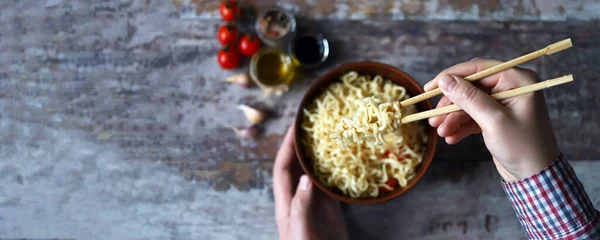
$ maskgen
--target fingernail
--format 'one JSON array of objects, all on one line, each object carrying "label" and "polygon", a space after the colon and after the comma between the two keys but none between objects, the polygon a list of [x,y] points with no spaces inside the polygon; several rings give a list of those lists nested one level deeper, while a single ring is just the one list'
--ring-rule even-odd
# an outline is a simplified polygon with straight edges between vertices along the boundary
[{"label": "fingernail", "polygon": [[441,88],[447,92],[451,92],[455,86],[456,86],[457,82],[454,78],[449,75],[442,75],[438,81],[438,84]]},{"label": "fingernail", "polygon": [[300,189],[305,190],[307,190],[309,186],[310,182],[310,181],[306,175],[302,175],[300,179],[300,184],[299,182],[300,188]]},{"label": "fingernail", "polygon": [[431,86],[429,85],[432,85],[432,81],[429,82],[424,85],[424,89],[427,89]]}]

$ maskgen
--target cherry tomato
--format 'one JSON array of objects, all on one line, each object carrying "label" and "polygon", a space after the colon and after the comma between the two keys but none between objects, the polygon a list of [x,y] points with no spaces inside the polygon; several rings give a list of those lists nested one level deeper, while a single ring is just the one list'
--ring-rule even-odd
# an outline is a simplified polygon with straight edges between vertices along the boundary
[{"label": "cherry tomato", "polygon": [[[387,182],[386,183],[388,186],[395,190],[398,184],[398,183],[397,179],[393,178],[389,178]],[[394,190],[388,190],[387,188],[381,187],[379,189],[380,194],[384,194],[392,191]],[[390,157],[391,152],[386,150],[384,153],[384,157],[386,158]],[[400,156],[398,158],[399,161],[402,161],[404,157]]]},{"label": "cherry tomato", "polygon": [[251,56],[259,50],[261,45],[260,41],[257,37],[250,35],[246,34],[240,39],[239,46],[239,50],[243,55],[247,56]]},{"label": "cherry tomato", "polygon": [[[398,181],[394,178],[389,178],[386,184],[393,189],[396,189],[397,184],[398,186]],[[387,193],[392,191],[394,190],[388,190],[387,188],[381,187],[379,189],[380,194],[381,193]]]},{"label": "cherry tomato", "polygon": [[233,69],[237,68],[240,64],[240,56],[238,52],[233,48],[229,45],[227,45],[222,49],[218,52],[217,59],[220,66],[225,69]]},{"label": "cherry tomato", "polygon": [[226,0],[224,1],[223,1],[220,7],[220,13],[222,17],[223,20],[228,21],[235,21],[237,17],[238,10],[238,6],[237,1],[233,0]]},{"label": "cherry tomato", "polygon": [[[398,161],[402,161],[406,158],[409,158],[410,156],[406,154],[402,156],[401,156],[396,155],[397,159],[398,157]],[[386,150],[384,153],[384,157],[387,158],[389,158],[391,153],[391,152]]]},{"label": "cherry tomato", "polygon": [[220,27],[217,34],[217,37],[221,44],[224,45],[231,44],[235,42],[238,36],[238,31],[237,27],[233,24],[229,23]]}]

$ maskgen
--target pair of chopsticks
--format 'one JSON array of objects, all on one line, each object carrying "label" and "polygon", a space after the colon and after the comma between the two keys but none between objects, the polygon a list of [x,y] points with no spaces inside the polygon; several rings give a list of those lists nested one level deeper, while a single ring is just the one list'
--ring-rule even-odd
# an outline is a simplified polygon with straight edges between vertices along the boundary
[{"label": "pair of chopsticks", "polygon": [[[472,82],[500,72],[545,55],[550,55],[569,48],[573,46],[570,38],[555,43],[537,51],[533,52],[511,60],[489,68],[466,77],[464,79]],[[544,81],[534,84],[491,95],[496,99],[499,100],[513,97],[537,91],[573,81],[573,75],[567,75],[565,76]],[[455,105],[451,105],[405,116],[400,120],[403,124],[428,118],[456,111],[461,110],[461,108]],[[442,93],[441,89],[437,88],[405,100],[400,103],[401,107],[412,105],[438,95]]]}]

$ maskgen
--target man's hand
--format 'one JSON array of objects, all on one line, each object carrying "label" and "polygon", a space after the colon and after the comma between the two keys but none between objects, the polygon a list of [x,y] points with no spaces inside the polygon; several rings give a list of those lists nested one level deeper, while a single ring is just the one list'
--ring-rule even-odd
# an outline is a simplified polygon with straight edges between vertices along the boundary
[{"label": "man's hand", "polygon": [[482,79],[473,84],[461,78],[501,63],[500,61],[485,59],[475,59],[468,62],[460,63],[445,70],[424,87],[426,91],[434,88],[439,85],[444,94],[437,107],[442,107],[453,103],[465,110],[429,119],[429,124],[437,129],[438,134],[445,139],[448,144],[453,144],[472,134],[482,133],[486,146],[492,155],[497,169],[506,182],[517,181],[531,176],[540,172],[557,159],[559,152],[542,91],[503,100],[499,102],[488,95],[497,93],[532,84],[540,80],[538,75],[530,70],[519,68],[512,68]]}]

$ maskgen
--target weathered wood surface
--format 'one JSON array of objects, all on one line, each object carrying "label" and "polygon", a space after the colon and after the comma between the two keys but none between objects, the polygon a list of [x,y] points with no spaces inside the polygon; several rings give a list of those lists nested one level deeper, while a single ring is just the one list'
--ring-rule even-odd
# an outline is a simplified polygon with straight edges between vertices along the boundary
[{"label": "weathered wood surface", "polygon": [[[306,74],[304,79],[293,84],[292,90],[281,97],[265,98],[259,89],[246,90],[222,81],[233,72],[221,71],[214,58],[220,46],[213,35],[222,22],[214,18],[214,7],[206,7],[207,16],[200,14],[182,20],[181,9],[160,1],[111,1],[107,2],[59,1],[18,1],[0,3],[0,22],[4,27],[0,40],[0,119],[7,123],[45,129],[39,138],[46,139],[66,131],[84,135],[77,141],[88,141],[98,148],[109,147],[142,169],[155,163],[166,166],[190,181],[176,182],[189,188],[198,187],[191,204],[200,202],[204,208],[193,210],[198,215],[210,219],[195,231],[201,235],[170,235],[183,239],[194,236],[235,238],[253,233],[260,238],[274,235],[272,211],[267,209],[270,196],[258,193],[270,188],[272,164],[281,136],[294,117],[299,100],[311,82],[330,68],[341,63],[367,60],[378,61],[399,67],[423,84],[449,65],[480,56],[507,60],[567,37],[573,38],[575,48],[531,62],[525,66],[538,71],[543,79],[573,73],[576,82],[545,91],[549,109],[562,150],[569,159],[580,160],[600,159],[600,151],[596,146],[600,133],[599,114],[600,96],[594,93],[600,90],[598,66],[600,59],[600,26],[598,20],[558,22],[393,21],[388,18],[355,20],[345,20],[356,15],[340,15],[332,19],[310,20],[300,19],[301,28],[325,32],[332,44],[333,54],[324,69]],[[487,152],[478,137],[471,137],[462,143],[451,147],[441,143],[429,172],[419,185],[402,198],[378,206],[345,206],[348,222],[356,239],[380,239],[398,236],[428,239],[512,239],[524,236],[502,191]],[[241,113],[233,107],[239,103],[264,107],[272,113],[258,141],[239,141],[227,127],[247,125]],[[1,143],[3,154],[19,154],[38,144],[17,140],[30,132],[18,126],[18,133],[8,131]],[[600,200],[600,186],[592,180],[599,163],[583,161],[575,163],[595,201]],[[243,206],[235,206],[223,213],[217,209],[229,195],[231,201],[257,197],[256,205],[246,199]],[[423,13],[414,19],[436,19],[430,6],[459,6],[426,1]],[[566,12],[585,19],[593,16],[573,5],[562,4]],[[29,205],[0,195],[0,202],[16,209],[28,209]],[[0,159],[0,173],[6,173],[20,164]],[[554,10],[542,10],[540,1],[523,1],[528,4],[537,3],[539,14],[533,19],[542,19]],[[168,224],[174,229],[196,223],[175,219]],[[460,12],[469,12],[472,8],[453,7],[453,18],[461,19]],[[530,20],[527,14],[514,13],[505,19]],[[216,214],[224,214],[229,219],[239,218],[240,222],[230,222],[217,218]],[[133,206],[141,200],[133,196],[126,201]],[[94,218],[84,213],[71,213],[83,218]],[[487,6],[488,1],[477,1],[476,6]],[[581,1],[597,7],[597,1]],[[507,9],[502,1],[497,11]],[[1,180],[12,183],[15,176]],[[250,226],[260,220],[261,228]],[[47,148],[48,154],[62,155]],[[9,196],[19,192],[0,192]],[[216,1],[208,1],[206,6],[213,6]],[[307,3],[289,6],[307,7]],[[203,193],[214,197],[202,199]],[[163,190],[169,187],[155,183]],[[408,5],[418,1],[403,1]],[[58,174],[46,174],[59,179]],[[323,9],[323,16],[331,14]]]},{"label": "weathered wood surface", "polygon": [[[371,19],[375,18],[384,19],[442,20],[543,20],[590,19],[597,16],[600,9],[600,2],[596,0],[565,1],[529,0],[512,1],[492,0],[478,0],[474,1],[462,0],[322,0],[318,1],[310,0],[288,0],[284,1],[266,0],[251,0],[246,2],[258,7],[267,7],[275,5],[285,8],[295,13],[315,19]],[[182,9],[182,15],[186,17],[206,19],[219,19],[219,9],[220,1],[210,0],[171,0],[174,4]]]}]

